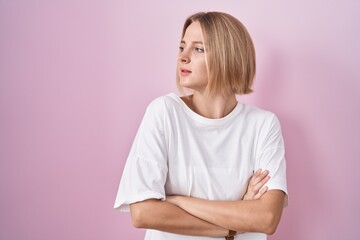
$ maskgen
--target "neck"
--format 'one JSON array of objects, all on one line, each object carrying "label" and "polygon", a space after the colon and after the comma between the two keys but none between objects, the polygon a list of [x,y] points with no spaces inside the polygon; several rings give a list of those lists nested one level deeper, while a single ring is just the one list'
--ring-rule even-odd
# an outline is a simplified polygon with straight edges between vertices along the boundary
[{"label": "neck", "polygon": [[224,117],[230,113],[237,105],[237,101],[235,95],[233,95],[228,97],[224,97],[220,95],[208,97],[198,92],[194,92],[194,94],[184,98],[186,104],[195,112],[207,118],[215,119]]}]

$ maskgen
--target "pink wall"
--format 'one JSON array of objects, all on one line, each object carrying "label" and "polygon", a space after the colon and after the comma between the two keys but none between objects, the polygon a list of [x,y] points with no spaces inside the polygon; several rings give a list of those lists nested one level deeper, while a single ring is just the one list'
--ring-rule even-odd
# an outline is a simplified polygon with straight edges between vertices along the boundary
[{"label": "pink wall", "polygon": [[125,160],[145,108],[151,99],[175,90],[175,64],[180,32],[185,17],[199,10],[213,10],[229,12],[243,21],[252,35],[257,50],[258,72],[254,95],[239,99],[276,112],[282,123],[287,149],[288,179],[290,201],[277,232],[271,239],[311,240],[326,239],[360,239],[360,234],[357,228],[360,221],[359,171],[360,167],[360,113],[359,109],[360,69],[360,2],[356,0],[332,1],[319,0],[295,1],[164,1],[100,1],[30,1],[12,0],[0,2],[0,239],[55,239],[141,239],[144,232],[134,229],[130,224],[129,215],[114,211],[112,207]]}]

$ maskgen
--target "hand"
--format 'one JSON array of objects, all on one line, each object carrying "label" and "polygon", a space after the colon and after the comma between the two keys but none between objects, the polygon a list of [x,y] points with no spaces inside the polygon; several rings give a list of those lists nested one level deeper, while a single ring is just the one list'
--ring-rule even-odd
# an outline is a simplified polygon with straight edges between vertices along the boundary
[{"label": "hand", "polygon": [[263,187],[268,181],[270,178],[270,176],[268,176],[269,172],[270,171],[266,170],[262,172],[261,169],[258,169],[251,178],[248,185],[247,191],[243,198],[243,200],[255,200],[260,198],[268,189],[268,187],[267,186]]}]

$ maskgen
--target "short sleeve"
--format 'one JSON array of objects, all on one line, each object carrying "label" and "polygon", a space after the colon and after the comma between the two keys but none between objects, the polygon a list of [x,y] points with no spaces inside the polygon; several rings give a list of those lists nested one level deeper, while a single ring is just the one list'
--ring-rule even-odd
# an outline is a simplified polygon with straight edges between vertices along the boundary
[{"label": "short sleeve", "polygon": [[288,206],[288,195],[286,177],[286,172],[285,151],[284,142],[281,130],[280,122],[276,116],[272,114],[271,120],[267,124],[263,131],[262,141],[259,153],[256,158],[257,165],[254,169],[259,169],[268,170],[269,172],[270,179],[266,185],[269,190],[276,189],[284,191],[286,193],[284,207]]},{"label": "short sleeve", "polygon": [[152,198],[159,199],[165,199],[165,189],[164,187],[168,170],[167,163],[167,152],[164,133],[165,104],[163,99],[157,98],[150,103],[147,108],[135,138],[125,165],[119,187],[115,202],[114,207],[123,211],[129,211],[129,204]]}]

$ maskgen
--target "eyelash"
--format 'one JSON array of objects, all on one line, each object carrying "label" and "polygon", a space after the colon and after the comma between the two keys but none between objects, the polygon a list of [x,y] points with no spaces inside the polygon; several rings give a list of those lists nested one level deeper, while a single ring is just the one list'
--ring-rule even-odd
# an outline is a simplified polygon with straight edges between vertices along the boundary
[{"label": "eyelash", "polygon": [[[203,48],[195,47],[194,50],[199,53],[204,53],[204,49]],[[184,49],[185,48],[180,46],[179,49],[181,53]]]},{"label": "eyelash", "polygon": [[205,51],[203,50],[205,49],[201,48],[196,47],[195,50],[196,51],[200,53],[203,53]]}]

